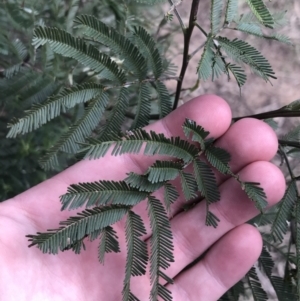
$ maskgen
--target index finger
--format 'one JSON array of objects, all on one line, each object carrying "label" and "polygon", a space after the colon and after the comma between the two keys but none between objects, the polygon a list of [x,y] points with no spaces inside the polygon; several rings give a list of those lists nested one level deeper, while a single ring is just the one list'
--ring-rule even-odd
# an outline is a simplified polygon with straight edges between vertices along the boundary
[{"label": "index finger", "polygon": [[[38,225],[42,225],[43,228],[56,226],[58,222],[70,216],[70,212],[59,212],[61,207],[58,197],[67,192],[67,187],[71,184],[86,182],[91,182],[100,180],[123,180],[128,172],[132,171],[142,173],[159,157],[157,156],[132,155],[112,156],[108,153],[105,157],[95,160],[84,160],[72,166],[59,174],[19,195],[9,202],[4,202],[1,206],[0,212],[5,215],[9,214],[12,205],[15,211],[18,208],[24,211],[26,216],[33,220]],[[230,126],[231,118],[231,111],[227,103],[222,99],[214,95],[205,95],[193,99],[171,113],[163,119],[156,122],[144,128],[148,131],[152,130],[158,133],[163,133],[166,137],[179,136],[184,139],[184,135],[182,129],[182,125],[186,118],[192,119],[202,126],[206,130],[210,132],[210,137],[218,138],[224,134]]]}]

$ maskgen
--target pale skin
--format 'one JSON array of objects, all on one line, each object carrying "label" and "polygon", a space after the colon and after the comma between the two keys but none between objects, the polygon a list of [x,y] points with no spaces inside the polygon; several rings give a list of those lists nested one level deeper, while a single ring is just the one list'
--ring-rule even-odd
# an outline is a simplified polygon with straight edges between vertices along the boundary
[{"label": "pale skin", "polygon": [[[77,213],[73,211],[60,211],[59,196],[66,193],[68,186],[73,183],[96,181],[101,179],[110,180],[122,180],[130,170],[141,173],[158,157],[146,157],[141,155],[112,157],[108,155],[104,158],[93,161],[81,161],[54,177],[38,185],[10,200],[0,204],[0,292],[1,300],[14,301],[46,301],[97,300],[120,301],[123,281],[126,256],[126,248],[123,228],[124,219],[115,225],[120,241],[121,253],[107,255],[104,267],[98,262],[97,243],[86,242],[87,250],[78,255],[70,251],[54,255],[44,254],[36,248],[28,248],[27,234],[34,234],[38,231],[42,232],[50,228],[57,228],[59,221]],[[221,201],[212,206],[212,210],[221,220],[217,229],[204,225],[205,205],[203,201],[185,213],[180,210],[184,202],[182,197],[173,205],[171,223],[174,239],[175,253],[175,261],[165,273],[174,279],[174,285],[167,285],[175,301],[215,301],[240,279],[252,266],[260,254],[262,246],[262,241],[257,229],[244,223],[259,213],[241,189],[237,182],[215,172],[221,195]],[[209,131],[211,137],[219,138],[216,144],[230,152],[232,156],[230,164],[233,172],[238,173],[243,181],[260,182],[266,193],[269,206],[273,205],[282,198],[285,188],[285,180],[281,172],[276,166],[269,162],[277,151],[277,137],[269,126],[261,121],[250,119],[243,119],[230,127],[231,111],[227,103],[222,99],[211,94],[193,99],[162,120],[145,129],[163,133],[168,136],[183,136],[181,126],[186,117],[192,119]],[[136,277],[132,280],[132,290],[141,301],[148,300],[149,288],[148,276]],[[146,208],[146,202],[142,202],[134,210],[143,217],[148,233],[143,239],[148,242],[151,234]],[[180,272],[189,264],[208,250],[203,259],[192,267]],[[162,197],[159,190],[155,196]]]}]

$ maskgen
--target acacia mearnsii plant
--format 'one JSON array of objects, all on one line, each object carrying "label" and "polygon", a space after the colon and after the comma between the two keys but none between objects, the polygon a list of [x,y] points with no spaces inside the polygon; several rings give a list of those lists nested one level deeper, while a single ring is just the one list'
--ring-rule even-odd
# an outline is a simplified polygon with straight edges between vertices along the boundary
[{"label": "acacia mearnsii plant", "polygon": [[[177,201],[179,194],[171,182],[179,178],[185,201],[206,199],[206,226],[218,227],[219,218],[210,211],[210,204],[221,200],[212,168],[235,179],[260,211],[260,215],[249,222],[261,230],[264,246],[258,262],[245,277],[226,293],[220,300],[237,300],[241,297],[267,301],[269,295],[261,283],[262,277],[267,277],[279,300],[299,300],[300,286],[300,209],[297,183],[300,179],[291,163],[300,154],[299,126],[278,139],[279,145],[278,152],[289,171],[286,193],[280,203],[273,209],[266,211],[266,196],[259,183],[244,182],[229,169],[230,153],[213,145],[215,140],[207,138],[209,131],[187,118],[181,128],[187,139],[176,137],[168,138],[162,134],[143,130],[143,126],[164,117],[177,108],[186,71],[191,57],[199,55],[199,62],[195,72],[200,83],[223,75],[237,83],[237,89],[241,90],[247,79],[245,71],[249,69],[266,82],[276,79],[275,73],[263,54],[244,40],[226,37],[228,32],[237,31],[263,39],[291,44],[289,37],[276,32],[286,22],[286,11],[271,12],[264,0],[245,0],[246,10],[240,11],[240,0],[210,0],[210,27],[204,28],[198,18],[199,0],[194,0],[184,3],[191,11],[187,24],[181,19],[179,2],[158,0],[88,1],[71,0],[64,3],[52,1],[45,5],[37,1],[4,1],[1,5],[1,19],[13,25],[14,30],[11,36],[2,31],[0,45],[3,67],[1,71],[2,105],[8,113],[15,109],[14,118],[8,124],[7,138],[15,138],[20,135],[32,135],[33,139],[52,131],[53,135],[41,151],[40,166],[47,170],[56,170],[79,159],[94,160],[110,153],[115,156],[131,153],[149,156],[156,154],[165,155],[174,159],[157,161],[142,174],[131,172],[121,181],[98,180],[92,183],[72,184],[60,199],[63,211],[81,208],[83,210],[59,224],[57,228],[40,233],[28,235],[30,246],[35,246],[45,253],[56,254],[63,251],[84,252],[86,240],[99,244],[99,262],[105,264],[105,253],[120,252],[118,238],[113,225],[126,216],[125,228],[127,248],[127,258],[122,295],[123,300],[138,300],[130,288],[131,278],[144,275],[149,264],[151,285],[150,300],[172,300],[171,294],[161,282],[173,283],[165,271],[173,260],[173,240],[168,214],[171,204]],[[292,117],[300,115],[300,100],[276,110],[251,116],[275,125],[274,117]],[[180,30],[184,38],[184,48],[178,77],[174,64],[169,58],[169,47],[172,43],[171,32]],[[142,218],[132,211],[133,206],[146,200],[152,234],[149,252],[141,237],[146,231]],[[205,38],[205,43],[192,52],[189,46],[194,30],[200,30]],[[284,276],[273,273],[273,267],[278,257],[286,263]],[[172,95],[165,84],[170,80],[176,81],[176,91]],[[164,190],[164,200],[157,200],[154,194],[159,188]],[[144,15],[145,10],[150,17],[159,16],[160,21],[154,24]],[[237,117],[234,122],[245,117]]]}]

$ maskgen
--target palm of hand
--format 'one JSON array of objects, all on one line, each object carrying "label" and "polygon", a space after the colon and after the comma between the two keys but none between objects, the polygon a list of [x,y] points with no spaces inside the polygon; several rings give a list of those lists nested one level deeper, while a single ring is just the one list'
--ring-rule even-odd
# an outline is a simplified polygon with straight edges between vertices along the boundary
[{"label": "palm of hand", "polygon": [[[110,301],[121,300],[121,296],[126,260],[126,249],[123,220],[116,224],[121,250],[121,254],[106,254],[105,266],[99,265],[97,243],[86,242],[87,250],[78,255],[69,251],[54,255],[43,254],[36,248],[27,248],[28,243],[25,235],[56,228],[59,222],[75,212],[59,212],[60,208],[58,197],[66,192],[66,187],[72,183],[95,181],[100,179],[122,180],[129,171],[143,172],[154,159],[138,156],[106,157],[96,161],[85,161],[77,164],[53,178],[0,205],[0,262],[1,266],[0,277],[0,293],[4,300],[65,300],[106,300]],[[248,225],[242,225],[258,213],[235,181],[216,174],[217,180],[220,186],[221,201],[213,205],[212,209],[221,221],[217,229],[204,226],[205,206],[203,201],[190,211],[179,213],[183,203],[180,199],[172,208],[172,219],[171,224],[174,237],[175,263],[168,269],[167,274],[175,279],[175,284],[167,286],[172,292],[174,301],[189,300],[215,301],[247,272],[258,256],[261,249],[261,240],[257,230]],[[260,182],[266,193],[270,206],[278,201],[284,193],[284,179],[281,173],[275,166],[268,162],[277,151],[277,140],[275,135],[267,125],[257,120],[242,120],[229,128],[231,113],[226,103],[216,96],[203,96],[191,101],[164,119],[148,127],[156,131],[175,136],[181,135],[181,125],[186,117],[191,118],[208,130],[215,139],[222,136],[217,143],[232,154],[231,169],[246,181]],[[132,278],[132,290],[140,300],[148,300],[149,284],[148,276]],[[151,235],[144,202],[134,209],[145,221],[148,234],[142,239],[148,241]],[[202,260],[187,270],[181,271],[209,248]],[[157,192],[158,199],[161,192]]]}]

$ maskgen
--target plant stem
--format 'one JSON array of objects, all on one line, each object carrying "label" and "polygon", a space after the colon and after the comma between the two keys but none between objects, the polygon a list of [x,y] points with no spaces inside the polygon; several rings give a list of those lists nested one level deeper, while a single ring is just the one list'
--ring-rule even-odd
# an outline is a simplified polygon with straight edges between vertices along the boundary
[{"label": "plant stem", "polygon": [[182,66],[177,85],[174,103],[173,106],[173,111],[177,108],[180,96],[182,86],[184,77],[187,69],[190,58],[189,55],[189,49],[190,41],[197,17],[200,0],[193,0],[191,7],[189,22],[188,28],[185,29],[184,34],[184,46],[183,57]]},{"label": "plant stem", "polygon": [[232,119],[232,120],[236,122],[237,121],[244,118],[248,118],[265,119],[279,117],[299,117],[300,115],[300,111],[284,111],[280,109],[278,110],[276,110],[268,112],[252,115],[244,116],[240,117],[236,117]]}]

